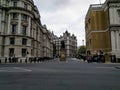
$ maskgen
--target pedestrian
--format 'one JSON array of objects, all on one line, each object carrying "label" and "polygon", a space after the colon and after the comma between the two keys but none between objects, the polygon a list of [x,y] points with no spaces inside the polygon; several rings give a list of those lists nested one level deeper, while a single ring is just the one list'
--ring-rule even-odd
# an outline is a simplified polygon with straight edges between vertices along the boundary
[{"label": "pedestrian", "polygon": [[5,57],[5,63],[7,63],[7,57]]},{"label": "pedestrian", "polygon": [[91,56],[87,56],[87,60],[89,64],[92,60],[92,57]]},{"label": "pedestrian", "polygon": [[1,63],[1,58],[0,60],[0,65]]},{"label": "pedestrian", "polygon": [[34,63],[36,63],[36,57],[34,57]]},{"label": "pedestrian", "polygon": [[25,60],[25,63],[27,63],[27,57]]},{"label": "pedestrian", "polygon": [[98,62],[98,56],[97,53],[94,57],[94,62]]},{"label": "pedestrian", "polygon": [[22,59],[20,59],[20,63],[22,63]]},{"label": "pedestrian", "polygon": [[32,63],[32,57],[29,57],[29,62]]},{"label": "pedestrian", "polygon": [[14,63],[14,57],[12,57],[12,63]]},{"label": "pedestrian", "polygon": [[11,57],[9,57],[9,63],[11,63]]}]

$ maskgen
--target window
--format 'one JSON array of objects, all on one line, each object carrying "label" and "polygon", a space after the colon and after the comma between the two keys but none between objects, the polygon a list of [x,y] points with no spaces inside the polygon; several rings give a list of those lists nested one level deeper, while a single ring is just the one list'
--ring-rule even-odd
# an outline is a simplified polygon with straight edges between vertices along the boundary
[{"label": "window", "polygon": [[16,33],[17,25],[12,25],[12,34],[15,34]]},{"label": "window", "polygon": [[27,39],[23,38],[22,41],[22,45],[26,45],[27,43]]},{"label": "window", "polygon": [[38,28],[36,31],[36,40],[38,40]]},{"label": "window", "polygon": [[34,55],[34,51],[35,50],[31,49],[31,55]]},{"label": "window", "polygon": [[34,42],[35,41],[31,40],[31,46],[35,47],[34,46]]},{"label": "window", "polygon": [[120,10],[117,10],[118,14],[119,18],[120,16]]},{"label": "window", "polygon": [[17,7],[17,2],[15,2],[17,1],[13,2],[13,7]]},{"label": "window", "polygon": [[25,20],[26,22],[27,18],[27,15],[23,14],[22,16],[22,20]]},{"label": "window", "polygon": [[27,28],[28,27],[24,26],[22,28],[22,34],[25,35],[26,35],[26,32]]},{"label": "window", "polygon": [[89,23],[91,23],[91,19],[89,17],[88,22]]},{"label": "window", "polygon": [[27,9],[28,7],[28,6],[25,2],[24,4],[24,8]]},{"label": "window", "polygon": [[15,43],[15,38],[10,38],[10,45],[14,45]]},{"label": "window", "polygon": [[17,19],[17,13],[13,13],[13,19]]},{"label": "window", "polygon": [[14,48],[9,48],[9,56],[12,57],[14,56]]},{"label": "window", "polygon": [[26,55],[26,49],[22,49],[22,57],[25,57]]}]

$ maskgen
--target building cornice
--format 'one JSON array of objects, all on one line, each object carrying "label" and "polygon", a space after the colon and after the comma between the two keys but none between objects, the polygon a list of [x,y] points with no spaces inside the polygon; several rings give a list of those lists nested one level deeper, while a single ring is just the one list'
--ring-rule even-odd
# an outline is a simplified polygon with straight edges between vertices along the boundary
[{"label": "building cornice", "polygon": [[90,32],[85,36],[89,37],[92,33],[103,33],[109,31],[109,28],[108,28],[104,30],[94,30]]},{"label": "building cornice", "polygon": [[27,13],[26,12],[32,15],[34,15],[34,12],[20,7],[9,7],[8,9],[7,7],[7,12],[9,12],[13,10],[17,10],[19,13],[23,12]]}]

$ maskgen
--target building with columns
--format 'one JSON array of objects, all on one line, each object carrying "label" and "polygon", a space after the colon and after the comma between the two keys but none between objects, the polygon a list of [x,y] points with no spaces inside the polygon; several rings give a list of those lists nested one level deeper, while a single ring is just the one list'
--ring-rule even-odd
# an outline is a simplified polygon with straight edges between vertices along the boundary
[{"label": "building with columns", "polygon": [[16,57],[20,58],[27,57],[52,57],[52,48],[51,50],[52,45],[50,36],[49,32],[45,26],[41,24],[39,11],[38,10],[36,6],[34,4],[33,0],[0,0],[0,57]]},{"label": "building with columns", "polygon": [[65,42],[65,46],[67,57],[73,57],[71,58],[76,57],[77,53],[77,39],[75,35],[73,34],[71,35],[67,30],[66,32],[62,34],[64,35],[59,37],[55,36],[53,40],[53,41],[56,46],[56,56],[59,56],[60,54],[61,45],[61,41],[64,41]]},{"label": "building with columns", "polygon": [[48,57],[52,58],[53,56],[53,41],[52,34],[47,28],[45,24],[43,27],[44,28],[43,31],[43,56],[47,58]]},{"label": "building with columns", "polygon": [[111,45],[112,51],[110,52],[114,55],[115,54],[119,59],[120,57],[120,0],[111,0],[107,1],[104,3],[109,5],[106,7],[109,7],[109,20],[110,18],[109,22],[110,26],[109,27],[111,39]]},{"label": "building with columns", "polygon": [[90,5],[89,9],[86,16],[85,21],[86,38],[86,41],[87,51],[89,54],[93,54],[99,52],[97,51],[101,50],[105,53],[112,54],[112,55],[116,55],[117,58],[120,58],[120,0],[106,0],[104,4],[96,4]]}]

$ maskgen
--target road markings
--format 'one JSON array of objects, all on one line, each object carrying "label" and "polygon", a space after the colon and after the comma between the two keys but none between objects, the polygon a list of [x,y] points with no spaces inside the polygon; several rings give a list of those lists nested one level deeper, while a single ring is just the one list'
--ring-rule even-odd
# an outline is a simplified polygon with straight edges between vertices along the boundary
[{"label": "road markings", "polygon": [[97,67],[95,68],[102,69],[113,69],[115,67]]},{"label": "road markings", "polygon": [[6,72],[6,70],[0,70],[0,72]]},{"label": "road markings", "polygon": [[32,70],[24,68],[18,67],[12,67],[15,69],[21,70],[29,72],[33,71]]},{"label": "road markings", "polygon": [[1,69],[0,67],[0,72],[31,72],[33,70],[24,68],[18,67],[2,67]]}]

